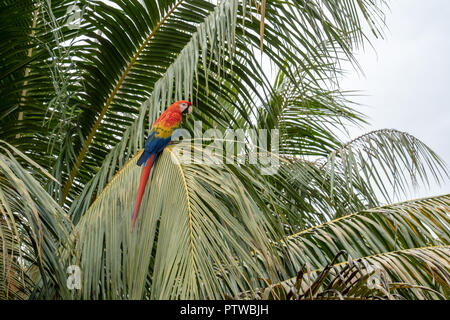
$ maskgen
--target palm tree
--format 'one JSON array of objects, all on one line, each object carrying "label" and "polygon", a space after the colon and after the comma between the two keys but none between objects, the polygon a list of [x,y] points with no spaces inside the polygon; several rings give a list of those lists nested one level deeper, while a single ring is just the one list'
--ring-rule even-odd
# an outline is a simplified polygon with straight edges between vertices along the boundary
[{"label": "palm tree", "polygon": [[[378,130],[344,143],[340,137],[348,124],[365,124],[365,118],[338,85],[343,60],[359,67],[351,52],[368,42],[371,36],[383,37],[385,2],[381,1],[176,0],[104,1],[83,0],[25,1],[4,0],[0,2],[1,31],[0,190],[0,298],[5,299],[189,299],[242,298],[309,299],[372,298],[443,299],[449,298],[449,227],[450,195],[393,204],[391,195],[405,192],[411,186],[448,177],[443,161],[419,139],[397,130]],[[207,163],[199,151],[211,146],[208,140],[185,139],[166,148],[154,168],[134,233],[130,231],[130,218],[141,170],[135,163],[141,152],[148,128],[169,103],[183,98],[195,104],[194,116],[182,124],[192,136],[214,128],[214,143],[223,143],[228,129],[268,130],[271,144],[253,151],[255,155],[266,153],[280,165],[269,175],[260,162],[238,162],[224,154],[221,166]],[[80,267],[80,289],[68,285],[68,266]],[[264,69],[269,64],[278,71],[275,81],[268,79]],[[182,161],[190,150],[191,162]],[[368,25],[371,35],[362,32]]]}]

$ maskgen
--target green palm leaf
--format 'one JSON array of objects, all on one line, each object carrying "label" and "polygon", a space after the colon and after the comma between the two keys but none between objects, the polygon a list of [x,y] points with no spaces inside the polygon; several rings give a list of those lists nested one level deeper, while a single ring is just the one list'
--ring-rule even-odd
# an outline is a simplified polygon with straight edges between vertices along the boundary
[{"label": "green palm leaf", "polygon": [[[65,284],[66,278],[65,268],[70,260],[63,260],[61,253],[65,250],[71,251],[70,233],[73,227],[69,218],[58,205],[43,188],[36,179],[19,164],[12,152],[17,154],[30,165],[38,166],[14,147],[0,140],[0,215],[1,227],[0,234],[1,272],[2,270],[1,296],[10,296],[19,298],[28,298],[30,294],[30,284],[40,282],[42,292],[33,292],[39,296],[50,298],[58,290],[61,295],[68,297],[70,294]],[[29,273],[38,268],[39,276],[32,279]],[[49,176],[47,172],[43,171],[43,175]]]},{"label": "green palm leaf", "polygon": [[[292,276],[306,263],[313,269],[319,269],[327,265],[339,251],[344,250],[354,259],[365,259],[380,266],[388,272],[392,272],[392,277],[399,277],[396,281],[409,283],[413,285],[427,284],[437,288],[442,294],[448,295],[448,269],[444,260],[448,258],[448,247],[450,240],[449,228],[450,196],[446,195],[439,197],[416,200],[367,210],[339,218],[297,233],[286,238],[282,243],[287,249],[290,257],[286,261]],[[424,270],[424,266],[431,261],[435,261],[431,269]],[[433,276],[434,268],[438,268],[438,279]],[[438,248],[435,254],[432,247]],[[407,257],[403,258],[403,252]]]},{"label": "green palm leaf", "polygon": [[[80,239],[77,251],[81,256],[81,267],[84,272],[82,298],[116,298],[139,299],[146,297],[160,299],[174,299],[223,298],[227,295],[251,288],[262,281],[260,277],[277,279],[278,265],[271,239],[276,239],[269,214],[262,211],[233,171],[227,167],[213,167],[190,164],[182,164],[171,146],[160,157],[154,169],[152,181],[143,198],[143,205],[137,221],[137,231],[131,232],[131,214],[140,177],[140,167],[135,165],[136,157],[129,161],[110,182],[81,219],[77,227]],[[255,249],[261,256],[259,260],[254,254]],[[256,177],[251,183],[260,184]]]},{"label": "green palm leaf", "polygon": [[[306,271],[304,266],[299,272],[296,277],[281,283],[270,286],[259,292],[260,297],[267,299],[331,300],[384,299],[388,300],[403,299],[447,299],[450,293],[449,280],[450,273],[448,268],[450,248],[446,246],[429,247],[409,249],[375,255],[339,263],[335,263],[335,259],[323,268]],[[245,294],[240,296],[246,298]]]}]

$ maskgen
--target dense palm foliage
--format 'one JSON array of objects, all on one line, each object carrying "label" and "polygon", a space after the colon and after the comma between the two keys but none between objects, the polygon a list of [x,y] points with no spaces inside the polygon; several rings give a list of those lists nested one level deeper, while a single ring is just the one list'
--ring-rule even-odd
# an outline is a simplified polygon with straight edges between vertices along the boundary
[{"label": "dense palm foliage", "polygon": [[[392,195],[403,193],[415,185],[448,178],[442,160],[418,139],[399,130],[378,130],[346,142],[340,139],[348,124],[364,124],[364,117],[338,85],[343,61],[358,66],[351,53],[373,37],[383,36],[385,1],[277,0],[142,0],[138,1],[52,0],[4,0],[0,2],[1,37],[0,108],[0,298],[5,299],[105,299],[242,298],[315,299],[370,298],[445,299],[449,298],[450,195],[392,205]],[[135,232],[130,232],[132,210],[141,170],[135,165],[150,125],[171,102],[182,98],[194,102],[194,115],[182,124],[193,135],[215,128],[216,136],[201,141],[186,139],[165,149],[155,167],[143,201]],[[218,165],[207,163],[198,150],[226,140],[227,129],[278,129],[279,152],[269,154],[279,165],[271,175],[260,162],[243,161]],[[66,282],[68,265],[81,267],[81,289],[70,290]],[[268,66],[278,74],[273,81],[267,75]],[[180,149],[192,156],[190,163],[183,160]],[[273,150],[276,139],[270,140],[267,150]],[[266,148],[258,148],[253,154],[267,153]],[[81,12],[69,10],[75,4]]]}]

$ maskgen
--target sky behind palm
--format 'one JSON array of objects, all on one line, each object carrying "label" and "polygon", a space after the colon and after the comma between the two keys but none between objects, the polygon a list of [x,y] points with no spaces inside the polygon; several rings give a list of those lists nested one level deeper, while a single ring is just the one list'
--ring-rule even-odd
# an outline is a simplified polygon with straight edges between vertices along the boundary
[{"label": "sky behind palm", "polygon": [[[353,138],[369,131],[382,128],[392,128],[408,132],[428,145],[444,160],[450,170],[450,100],[448,96],[450,89],[450,18],[450,0],[393,0],[389,2],[390,10],[387,14],[387,27],[385,39],[372,40],[374,50],[369,46],[357,52],[356,56],[364,72],[364,75],[350,70],[341,83],[343,90],[360,90],[363,95],[352,99],[364,106],[357,108],[368,116],[370,124],[361,128],[351,128],[350,133]],[[397,198],[401,200],[450,193],[450,182],[448,178],[440,187],[433,181],[429,189],[422,185],[416,192]]]}]

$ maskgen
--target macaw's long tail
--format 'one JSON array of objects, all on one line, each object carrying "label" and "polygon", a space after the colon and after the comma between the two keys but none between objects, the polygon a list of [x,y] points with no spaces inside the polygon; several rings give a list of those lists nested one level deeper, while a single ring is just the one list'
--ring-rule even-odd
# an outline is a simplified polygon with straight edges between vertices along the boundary
[{"label": "macaw's long tail", "polygon": [[133,231],[136,219],[139,212],[139,210],[142,199],[152,166],[153,166],[154,160],[154,154],[152,154],[148,159],[145,164],[141,174],[137,196],[135,204],[133,211],[132,220],[132,226],[131,231]]}]

